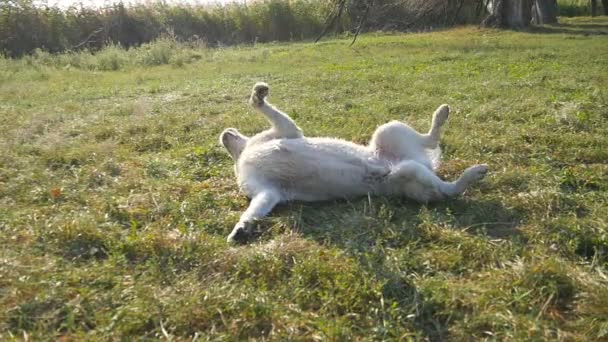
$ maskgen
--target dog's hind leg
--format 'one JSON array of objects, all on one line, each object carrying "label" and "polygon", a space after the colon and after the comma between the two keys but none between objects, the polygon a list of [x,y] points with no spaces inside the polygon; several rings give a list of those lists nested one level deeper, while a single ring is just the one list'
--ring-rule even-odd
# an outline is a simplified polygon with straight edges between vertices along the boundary
[{"label": "dog's hind leg", "polygon": [[392,121],[377,128],[373,135],[368,147],[376,153],[378,157],[396,164],[404,160],[414,160],[432,170],[433,164],[426,151],[424,144],[426,137],[405,123],[397,121]]},{"label": "dog's hind leg", "polygon": [[281,138],[294,139],[303,137],[302,131],[290,117],[285,113],[279,110],[267,102],[266,98],[269,92],[269,88],[267,84],[262,82],[259,82],[254,85],[249,102],[251,106],[261,112],[265,116],[272,126],[270,130],[261,133],[261,137],[256,139],[265,140]]},{"label": "dog's hind leg", "polygon": [[444,125],[449,115],[449,105],[442,105],[434,113],[430,130],[426,134],[422,134],[403,122],[395,121],[390,122],[379,127],[374,133],[369,145],[369,147],[377,153],[379,157],[393,162],[397,162],[405,160],[414,160],[422,164],[431,170],[436,169],[439,163],[440,151],[438,147],[442,126]]},{"label": "dog's hind leg", "polygon": [[281,201],[281,197],[279,193],[273,190],[267,189],[269,190],[264,190],[253,197],[248,208],[241,216],[239,221],[227,238],[228,243],[245,242],[249,236],[252,228],[255,221],[265,216]]},{"label": "dog's hind leg", "polygon": [[442,180],[432,171],[418,162],[409,160],[410,161],[404,161],[395,166],[389,175],[387,185],[391,187],[386,192],[404,195],[419,202],[427,202],[440,200],[462,194],[468,187],[484,178],[488,170],[488,166],[483,164],[472,166],[466,169],[460,177],[455,182],[446,182]]}]

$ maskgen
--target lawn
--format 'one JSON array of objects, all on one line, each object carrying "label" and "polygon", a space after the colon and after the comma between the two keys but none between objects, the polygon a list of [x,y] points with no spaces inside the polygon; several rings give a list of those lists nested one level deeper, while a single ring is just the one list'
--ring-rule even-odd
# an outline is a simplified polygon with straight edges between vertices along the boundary
[{"label": "lawn", "polygon": [[[366,33],[351,48],[347,37],[315,43],[266,44],[212,49],[188,47],[165,41],[127,51],[114,47],[95,55],[81,53],[53,56],[43,52],[18,60],[0,60],[0,339],[102,340],[134,337],[211,340],[259,339],[264,340],[471,340],[590,340],[608,337],[608,17],[571,19],[528,32],[482,30],[472,27],[413,34]],[[366,144],[376,126],[391,120],[404,120],[420,130],[428,129],[432,112],[444,102],[453,108],[442,142],[444,157],[440,176],[453,180],[467,165],[489,163],[492,172],[482,183],[455,200],[423,205],[398,198],[372,197],[348,201],[285,204],[259,223],[257,237],[246,246],[230,246],[224,241],[248,203],[235,184],[231,160],[217,142],[220,131],[230,126],[252,135],[268,126],[264,119],[245,104],[252,84],[263,79],[271,85],[270,101],[291,115],[308,136],[334,136]]]}]

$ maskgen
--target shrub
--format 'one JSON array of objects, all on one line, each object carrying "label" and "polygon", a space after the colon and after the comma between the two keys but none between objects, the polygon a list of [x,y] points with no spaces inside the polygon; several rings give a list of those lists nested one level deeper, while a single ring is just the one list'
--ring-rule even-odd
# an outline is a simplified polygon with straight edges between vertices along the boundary
[{"label": "shrub", "polygon": [[[139,4],[131,6],[118,3],[102,9],[96,9],[72,7],[64,11],[56,7],[36,6],[29,0],[16,0],[0,5],[0,52],[12,57],[35,53],[38,48],[52,53],[72,50],[87,49],[95,52],[107,45],[118,45],[127,48],[149,43],[160,38],[160,43],[149,45],[150,49],[144,58],[147,65],[168,64],[171,58],[171,40],[208,42],[212,45],[246,43],[257,41],[288,40],[312,38],[322,29],[326,15],[331,9],[327,2],[319,0],[275,0],[245,4],[235,3],[222,6],[218,5],[195,6],[183,5],[166,6],[160,3]],[[121,65],[110,58],[104,66],[111,69]],[[168,41],[161,39],[168,35],[172,38]]]},{"label": "shrub", "polygon": [[169,38],[163,37],[162,38],[147,44],[142,45],[138,50],[139,58],[139,62],[144,65],[159,65],[168,64],[175,51],[177,47],[177,43]]},{"label": "shrub", "polygon": [[110,45],[105,48],[96,54],[97,64],[97,69],[105,71],[115,71],[121,69],[125,65],[127,61],[126,57],[125,50],[119,46],[115,45]]}]

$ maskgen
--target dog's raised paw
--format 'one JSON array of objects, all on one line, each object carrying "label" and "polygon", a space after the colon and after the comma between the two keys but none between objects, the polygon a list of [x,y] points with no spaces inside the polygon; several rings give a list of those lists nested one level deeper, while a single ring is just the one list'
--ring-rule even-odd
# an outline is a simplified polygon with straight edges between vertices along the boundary
[{"label": "dog's raised paw", "polygon": [[450,111],[450,107],[446,104],[444,104],[437,108],[435,112],[434,117],[435,124],[440,126],[444,124],[447,120],[449,116]]},{"label": "dog's raised paw", "polygon": [[472,182],[476,182],[482,180],[487,174],[489,170],[489,166],[486,164],[478,164],[480,165],[475,165],[470,167],[465,170],[465,173],[470,180]]},{"label": "dog's raised paw", "polygon": [[262,82],[258,82],[253,87],[251,96],[250,101],[251,104],[257,106],[261,106],[264,102],[264,98],[268,97],[269,91],[269,87],[266,83]]}]

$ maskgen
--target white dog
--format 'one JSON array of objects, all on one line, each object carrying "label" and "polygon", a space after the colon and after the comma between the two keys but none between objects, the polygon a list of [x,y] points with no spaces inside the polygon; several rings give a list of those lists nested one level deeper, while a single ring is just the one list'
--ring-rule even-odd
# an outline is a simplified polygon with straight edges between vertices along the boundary
[{"label": "white dog", "polygon": [[477,165],[467,168],[455,182],[443,182],[434,172],[439,163],[440,152],[438,145],[441,129],[449,114],[449,107],[443,104],[434,112],[431,128],[427,134],[421,134],[406,124],[394,121],[379,127],[375,132],[368,146],[363,146],[339,139],[304,137],[302,131],[288,115],[275,108],[266,101],[269,89],[265,83],[257,83],[253,88],[249,104],[266,116],[272,127],[252,137],[246,137],[233,128],[226,129],[220,136],[220,141],[235,162],[235,171],[239,187],[252,201],[228,237],[229,242],[246,241],[254,221],[267,215],[278,203],[292,200],[315,201],[356,197],[368,194],[389,195],[401,195],[420,202],[436,201],[461,194],[470,185],[482,179],[488,171],[487,165]]}]

